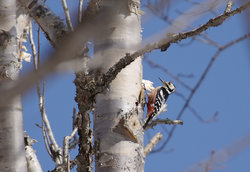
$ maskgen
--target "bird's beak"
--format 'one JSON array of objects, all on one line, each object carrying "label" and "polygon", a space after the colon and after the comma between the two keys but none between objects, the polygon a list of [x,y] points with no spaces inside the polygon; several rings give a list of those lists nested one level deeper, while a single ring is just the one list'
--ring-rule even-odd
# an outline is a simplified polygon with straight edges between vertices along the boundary
[{"label": "bird's beak", "polygon": [[165,84],[165,82],[160,78],[159,78],[162,83]]}]

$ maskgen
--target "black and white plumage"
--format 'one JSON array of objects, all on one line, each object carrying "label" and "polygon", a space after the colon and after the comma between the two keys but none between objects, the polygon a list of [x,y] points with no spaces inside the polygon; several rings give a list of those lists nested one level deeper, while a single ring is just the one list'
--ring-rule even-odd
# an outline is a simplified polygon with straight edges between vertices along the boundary
[{"label": "black and white plumage", "polygon": [[163,86],[160,86],[151,91],[148,96],[147,111],[146,120],[145,118],[145,123],[143,126],[144,130],[145,129],[149,122],[153,120],[156,117],[165,109],[167,100],[169,95],[173,93],[175,90],[175,86],[170,82],[165,82],[161,79],[159,78],[163,84]]}]

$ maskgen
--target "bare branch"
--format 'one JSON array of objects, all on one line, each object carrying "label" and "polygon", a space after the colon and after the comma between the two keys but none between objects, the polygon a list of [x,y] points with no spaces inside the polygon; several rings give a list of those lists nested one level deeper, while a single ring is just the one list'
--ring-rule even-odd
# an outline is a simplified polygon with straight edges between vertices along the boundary
[{"label": "bare branch", "polygon": [[[105,81],[105,85],[110,83],[123,68],[128,65],[132,62],[138,57],[144,55],[142,54],[148,53],[155,49],[164,49],[164,52],[169,47],[171,43],[176,43],[182,40],[187,38],[198,34],[204,31],[210,27],[214,27],[219,25],[223,23],[227,18],[240,12],[244,10],[250,6],[250,2],[247,2],[247,3],[240,7],[228,13],[223,14],[219,16],[209,20],[207,23],[196,29],[187,32],[176,34],[170,35],[167,37],[155,43],[146,45],[145,47],[132,54],[128,54],[117,63],[109,69],[107,73],[103,75],[103,79],[101,82]],[[102,85],[104,83],[98,83]]]},{"label": "bare branch", "polygon": [[53,13],[45,4],[42,0],[31,1],[29,0],[19,0],[16,2],[19,2],[23,8],[26,8],[28,12],[36,22],[37,22],[44,32],[47,38],[50,42],[52,46],[55,46],[57,41],[62,38],[62,37],[66,32],[66,27],[60,18]]},{"label": "bare branch", "polygon": [[65,15],[67,24],[69,29],[71,30],[69,31],[73,31],[74,30],[73,27],[70,17],[69,10],[68,9],[66,0],[61,0],[62,5],[64,10]]},{"label": "bare branch", "polygon": [[[37,92],[39,99],[39,108],[41,113],[42,119],[42,128],[44,139],[45,144],[47,151],[51,157],[57,164],[57,165],[61,163],[61,157],[56,154],[53,154],[53,152],[61,152],[61,150],[55,140],[49,121],[45,112],[45,101],[44,97],[45,91],[45,85],[43,81],[43,90],[41,94],[40,82],[38,81],[36,84]],[[32,50],[33,58],[33,62],[35,70],[37,71],[39,67],[38,64],[37,53],[33,38],[32,25],[30,21],[29,34],[30,43]],[[45,127],[44,125],[45,123]]]},{"label": "bare branch", "polygon": [[71,134],[70,136],[66,136],[64,137],[63,150],[63,166],[65,166],[68,172],[69,170],[70,172],[70,166],[69,161],[70,163],[69,147],[69,143],[72,138],[75,137],[76,134],[78,130],[78,128],[75,128]]},{"label": "bare branch", "polygon": [[212,158],[212,162],[211,160],[211,156],[205,159],[190,167],[183,171],[184,172],[200,171],[204,171],[205,170],[209,163],[209,168],[215,169],[220,165],[228,161],[232,158],[236,156],[236,155],[249,148],[250,146],[250,134],[248,131],[248,133],[231,144],[226,147],[219,150],[215,152]]},{"label": "bare branch", "polygon": [[29,36],[30,44],[32,52],[33,58],[33,64],[36,71],[38,68],[37,53],[36,47],[34,41],[33,37],[33,33],[32,29],[33,29],[32,25],[32,21],[30,21],[29,30]]},{"label": "bare branch", "polygon": [[[204,80],[206,76],[210,70],[215,61],[219,55],[222,51],[239,42],[249,37],[250,35],[250,33],[247,34],[235,40],[230,42],[219,49],[211,59],[208,65],[201,76],[197,83],[193,89],[184,105],[178,115],[176,119],[180,119],[185,111],[186,109],[189,105],[191,101],[191,100],[201,84]],[[169,136],[160,147],[156,150],[152,151],[152,153],[158,152],[162,150],[164,148],[171,138],[176,128],[174,125],[170,131]],[[250,1],[249,4],[250,6]]]},{"label": "bare branch", "polygon": [[41,29],[42,28],[38,27],[37,36],[37,40],[38,50],[37,48],[38,52],[38,63],[37,61],[38,66],[40,66],[41,52],[41,48],[40,44],[41,40],[40,42],[40,35]]},{"label": "bare branch", "polygon": [[[41,61],[37,59],[40,58],[37,55],[36,47],[33,39],[32,22],[33,21],[30,21],[29,34],[29,38],[32,51],[33,59],[34,70],[38,70],[38,61]],[[53,156],[50,150],[48,140],[46,133],[46,129],[44,127],[44,123],[42,119],[42,127],[41,125],[44,140],[45,146],[48,153],[51,157],[53,160]],[[43,97],[41,93],[40,82],[38,82],[40,81],[36,82],[36,87],[39,100],[39,108],[41,113],[42,113],[42,109]],[[40,42],[38,42],[38,47],[40,47]],[[39,35],[38,33],[38,37],[40,37]],[[38,39],[39,41],[41,40],[39,39]],[[40,50],[39,53],[40,55]],[[42,117],[43,119],[43,114]]]},{"label": "bare branch", "polygon": [[78,23],[81,23],[82,21],[82,8],[84,0],[79,0],[78,11]]},{"label": "bare branch", "polygon": [[145,58],[144,56],[144,58],[152,68],[153,67],[160,69],[171,77],[185,88],[189,90],[189,91],[193,89],[192,88],[186,84],[186,83],[179,79],[179,77],[178,77],[169,71],[163,66],[156,63],[150,59],[146,56]]},{"label": "bare branch", "polygon": [[77,126],[77,120],[76,113],[76,109],[77,108],[73,107],[73,111],[72,120],[72,129],[74,130]]},{"label": "bare branch", "polygon": [[[173,19],[172,19],[168,16],[163,14],[159,14],[159,11],[155,11],[150,8],[149,9],[161,19],[167,23],[171,25],[181,25],[178,27],[182,28],[180,27],[191,29],[195,29],[191,26],[189,25],[185,25],[184,27],[184,23],[175,22],[177,21]],[[192,43],[194,41],[192,40],[197,40],[202,42],[208,44],[215,46],[218,48],[219,46],[216,42],[211,39],[204,33],[200,33],[199,35],[205,39],[200,39],[200,38],[195,36],[188,44]],[[196,3],[195,1],[195,5],[197,5],[200,3]],[[191,22],[187,23],[185,24],[190,24]],[[186,14],[181,14],[184,15]]]},{"label": "bare branch", "polygon": [[[78,128],[78,117],[76,113],[76,109],[77,108],[73,107],[73,111],[72,122],[72,129],[75,130],[73,129]],[[79,140],[76,135],[76,133],[73,138],[73,141],[69,143],[69,150],[74,149],[79,142]]]},{"label": "bare branch", "polygon": [[183,121],[181,120],[171,120],[167,118],[168,119],[157,119],[148,124],[146,128],[144,129],[146,130],[150,128],[152,128],[157,125],[160,124],[176,125],[183,125]]},{"label": "bare branch", "polygon": [[[187,108],[193,113],[193,116],[194,114],[196,118],[202,122],[207,123],[213,122],[215,121],[217,116],[218,116],[218,112],[215,112],[213,116],[209,119],[206,120],[201,117],[201,115],[199,115],[197,111],[190,105],[189,104]],[[185,102],[187,101],[186,97],[182,94],[176,91],[175,90],[175,95],[176,95],[182,98]]]},{"label": "bare branch", "polygon": [[50,123],[47,117],[47,114],[45,112],[44,105],[43,103],[42,110],[43,122],[44,122],[46,129],[45,127],[46,133],[48,137],[49,142],[51,142],[50,146],[49,144],[50,150],[51,154],[52,152],[52,157],[53,159],[56,163],[58,165],[62,164],[62,159],[61,154],[62,156],[62,150],[58,145],[55,139],[52,129],[50,125]]},{"label": "bare branch", "polygon": [[205,166],[205,172],[208,172],[213,169],[211,166],[213,162],[214,158],[215,152],[213,149],[211,152],[210,158],[206,165]]},{"label": "bare branch", "polygon": [[200,37],[201,37],[203,38],[195,37],[194,39],[206,44],[209,44],[218,48],[220,48],[220,45],[208,37],[206,34],[202,33],[201,32]]},{"label": "bare branch", "polygon": [[196,118],[197,116],[197,120],[198,119],[202,122],[206,123],[210,123],[215,121],[219,113],[218,112],[218,111],[215,112],[211,118],[206,120],[201,117],[196,111],[195,109],[190,106],[188,106],[188,108],[195,116]]},{"label": "bare branch", "polygon": [[[171,35],[155,43],[146,45],[145,47],[139,50],[132,54],[128,54],[124,57],[112,67],[108,71],[108,72],[101,77],[98,84],[100,89],[96,90],[93,95],[100,92],[109,85],[109,84],[116,76],[121,70],[135,60],[136,58],[141,56],[146,53],[150,52],[155,49],[163,49],[161,48],[167,49],[171,43],[175,43],[187,38],[198,34],[210,27],[214,27],[220,25],[225,20],[229,17],[236,14],[241,12],[250,6],[250,2],[247,3],[240,7],[228,13],[223,14],[215,18],[211,19],[205,24],[198,28],[190,31]],[[68,60],[76,51],[77,53],[78,46],[71,47],[73,45],[79,45],[78,41],[75,40],[80,31],[79,31],[74,34],[69,34],[65,40],[64,45],[60,45],[60,50],[59,50],[51,56],[47,62],[45,62],[43,66],[41,66],[37,72],[32,72],[21,78],[15,82],[12,86],[10,85],[6,88],[0,88],[0,94],[2,95],[0,98],[0,103],[4,103],[6,100],[6,98],[13,98],[17,94],[26,90],[37,81],[50,73],[55,70],[55,66],[59,64],[64,61]],[[84,29],[91,30],[96,33],[98,32],[95,24],[95,28],[90,26]],[[88,39],[83,37],[81,42],[84,42]]]},{"label": "bare branch", "polygon": [[[194,5],[189,9],[186,11],[179,11],[180,14],[178,18],[169,22],[170,23],[169,27],[166,28],[149,37],[146,42],[158,40],[166,35],[165,33],[174,33],[181,32],[187,29],[189,25],[195,21],[196,21],[209,11],[211,11],[211,9],[214,9],[224,5],[225,0],[204,0],[206,1],[199,2]],[[159,15],[159,11],[153,11],[153,13],[160,17],[165,21],[169,21],[169,16],[165,15],[161,10]]]},{"label": "bare branch", "polygon": [[193,78],[194,76],[195,75],[191,73],[189,74],[183,73],[179,73],[178,72],[177,77],[189,78]]},{"label": "bare branch", "polygon": [[159,132],[160,133],[158,133],[155,135],[154,136],[145,147],[144,150],[144,156],[147,156],[150,152],[162,138],[163,135]]}]

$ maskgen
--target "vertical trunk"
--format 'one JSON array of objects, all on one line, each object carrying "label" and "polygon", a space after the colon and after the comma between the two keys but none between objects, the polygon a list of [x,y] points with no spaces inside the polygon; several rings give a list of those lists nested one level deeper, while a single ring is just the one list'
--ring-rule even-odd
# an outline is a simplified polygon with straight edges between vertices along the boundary
[{"label": "vertical trunk", "polygon": [[[22,120],[22,111],[21,96],[18,96],[9,102],[0,105],[0,171],[17,172],[27,172],[24,146],[23,123]],[[16,0],[0,0],[0,37],[0,87],[10,86],[11,82],[17,78],[21,65],[20,63],[17,39],[16,18]]]},{"label": "vertical trunk", "polygon": [[[94,117],[94,135],[95,139],[96,171],[108,172],[127,171],[143,172],[144,168],[143,145],[143,136],[140,122],[142,118],[142,110],[138,102],[141,88],[142,70],[141,58],[139,58],[119,73],[108,89],[104,93],[97,96]],[[100,2],[100,11],[96,19],[106,23],[102,25],[102,35],[95,39],[94,67],[100,68],[104,72],[127,53],[135,51],[139,46],[141,42],[141,32],[139,8],[139,1],[129,0],[105,0]]]}]

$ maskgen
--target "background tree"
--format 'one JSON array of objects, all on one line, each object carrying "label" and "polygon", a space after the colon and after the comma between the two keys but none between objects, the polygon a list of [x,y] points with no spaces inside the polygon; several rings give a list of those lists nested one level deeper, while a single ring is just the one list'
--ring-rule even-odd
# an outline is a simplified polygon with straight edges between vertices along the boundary
[{"label": "background tree", "polygon": [[[232,1],[212,1],[201,3],[186,1],[149,1],[143,2],[142,12],[138,1],[92,1],[84,3],[85,10],[81,16],[81,4],[78,9],[80,13],[76,22],[76,12],[71,11],[71,15],[68,14],[66,1],[62,1],[69,32],[57,16],[61,15],[59,11],[54,10],[55,2],[49,2],[51,10],[41,1],[32,2],[27,0],[20,0],[19,2],[22,6],[39,25],[45,34],[47,39],[56,51],[48,50],[42,39],[38,36],[37,53],[35,48],[35,44],[31,33],[29,39],[32,46],[33,59],[36,72],[27,72],[21,79],[16,81],[11,88],[1,88],[0,92],[1,96],[0,103],[12,99],[15,95],[23,92],[36,83],[39,100],[39,107],[42,117],[42,124],[37,124],[38,128],[33,127],[34,133],[38,130],[42,131],[48,153],[56,164],[56,171],[66,171],[77,164],[77,171],[92,171],[92,154],[95,154],[96,170],[115,171],[124,171],[129,170],[139,171],[143,170],[142,132],[141,125],[143,99],[139,96],[141,84],[140,64],[138,59],[143,55],[155,49],[161,49],[162,52],[151,53],[155,61],[150,60],[148,53],[145,57],[145,67],[150,66],[145,72],[147,79],[154,73],[148,69],[155,67],[168,74],[163,79],[172,79],[177,87],[176,96],[169,102],[167,115],[173,119],[180,119],[186,110],[190,110],[199,120],[206,123],[213,122],[217,119],[222,119],[221,126],[225,120],[216,112],[210,120],[205,120],[196,111],[205,110],[207,114],[230,106],[219,101],[225,90],[226,100],[235,100],[234,96],[241,98],[247,96],[241,94],[241,90],[237,90],[237,94],[227,94],[238,87],[238,82],[224,81],[226,75],[215,82],[202,83],[207,81],[211,67],[221,54],[236,44],[238,45],[250,35],[246,32],[237,34],[234,27],[231,35],[233,39],[223,41],[215,39],[223,37],[204,34],[212,29],[221,34],[218,28],[234,15],[245,10],[250,6],[249,2],[239,2],[236,7],[232,9]],[[57,91],[64,84],[64,92],[56,96],[48,90],[48,102],[45,110],[45,83],[38,81],[53,72],[67,69],[74,69],[76,73],[75,83],[77,92],[76,99],[78,103],[79,114],[74,109],[73,126],[73,131],[70,135],[69,129],[65,130],[66,124],[60,120],[65,118],[68,122],[70,112],[62,108],[63,100],[71,100],[65,104],[72,104],[73,90],[69,99],[62,97],[68,95],[67,82],[57,82]],[[222,158],[218,151],[212,151],[210,159],[199,166],[204,171],[221,168],[221,163],[248,147],[248,140],[244,138],[245,145],[238,146],[238,141],[231,148],[235,151]],[[144,10],[144,17],[164,27],[169,26],[166,30],[145,39],[140,47],[140,17]],[[181,136],[172,141],[177,147],[175,151],[183,149],[194,152],[206,140],[196,132],[191,140]],[[149,136],[146,140],[160,130],[164,135],[162,144],[152,152],[163,152],[176,130],[176,126],[170,126],[169,132],[165,125],[159,129],[157,124],[154,130],[146,130]],[[208,88],[205,95],[198,99],[200,103],[205,97],[208,101],[213,94],[213,101],[196,105],[192,99],[200,86],[205,84]],[[178,50],[173,52],[173,48],[178,42],[182,51],[192,50],[192,57],[177,59],[178,56],[186,56]],[[189,46],[197,46],[201,49],[204,42],[205,49],[215,53],[214,55],[197,51],[204,58],[200,58]],[[92,141],[91,122],[92,118],[89,113],[95,107],[94,131],[95,141],[93,145]],[[138,64],[131,68],[136,78],[130,77],[134,81],[129,81],[129,71],[126,66],[136,59]],[[151,150],[162,137],[162,134],[156,134],[149,144],[150,148],[144,150]],[[184,122],[185,126],[195,126],[195,131],[207,125],[201,124],[197,128],[190,116]],[[79,138],[78,152],[67,153],[78,143],[75,135],[78,131]],[[53,107],[56,111],[50,110],[50,100],[61,98],[61,103],[56,103]],[[99,54],[117,58],[114,62],[110,60],[99,60]],[[155,124],[174,122],[162,116],[163,120],[156,120],[151,126]],[[204,138],[216,138],[214,134],[206,133]],[[167,54],[168,58],[161,58],[159,66],[156,58]],[[149,160],[153,165],[155,160],[160,161],[152,155]],[[94,60],[90,59],[87,53],[88,48],[91,57],[94,48]],[[147,37],[147,26],[145,21],[143,32]],[[46,112],[55,117],[49,122]],[[47,52],[51,52],[47,61],[39,57],[48,56]],[[184,165],[189,159],[182,156],[185,160],[180,160]],[[184,39],[196,41],[189,45]],[[209,57],[212,57],[206,68],[204,61],[208,61]],[[184,139],[186,144],[178,147],[176,143],[183,143]],[[88,44],[87,40],[93,40],[95,45]],[[170,171],[181,170],[177,168],[173,169],[168,165]],[[73,76],[67,74],[69,80],[73,81]],[[55,75],[52,80],[58,79],[61,75]],[[59,129],[52,132],[55,124]],[[179,8],[172,14],[176,4]],[[176,13],[180,16],[175,21],[171,18],[176,18]],[[163,168],[157,169],[158,165],[153,167],[160,172]],[[219,138],[227,139],[223,133]],[[70,9],[76,9],[72,2]],[[155,20],[154,13],[161,20]],[[30,134],[40,141],[36,134]],[[164,160],[172,155],[164,155]],[[190,67],[191,65],[198,66],[198,69]],[[159,73],[152,78],[164,75]],[[196,141],[195,138],[203,138],[203,140]],[[247,88],[247,84],[243,84],[243,89]],[[215,143],[220,143],[220,139],[216,139]],[[223,151],[228,153],[230,149],[224,149]],[[77,22],[81,24],[74,28]],[[176,117],[169,115],[176,113]],[[198,145],[194,149],[191,145]],[[135,152],[128,151],[135,148]],[[56,16],[52,11],[59,13]],[[224,31],[230,28],[225,26]],[[33,146],[39,146],[40,142]],[[161,157],[162,153],[156,156]],[[204,68],[204,72],[199,72]],[[223,86],[223,82],[228,84]],[[198,82],[194,83],[195,78]],[[30,147],[31,142],[26,148]],[[46,48],[46,52],[42,50]]]}]

